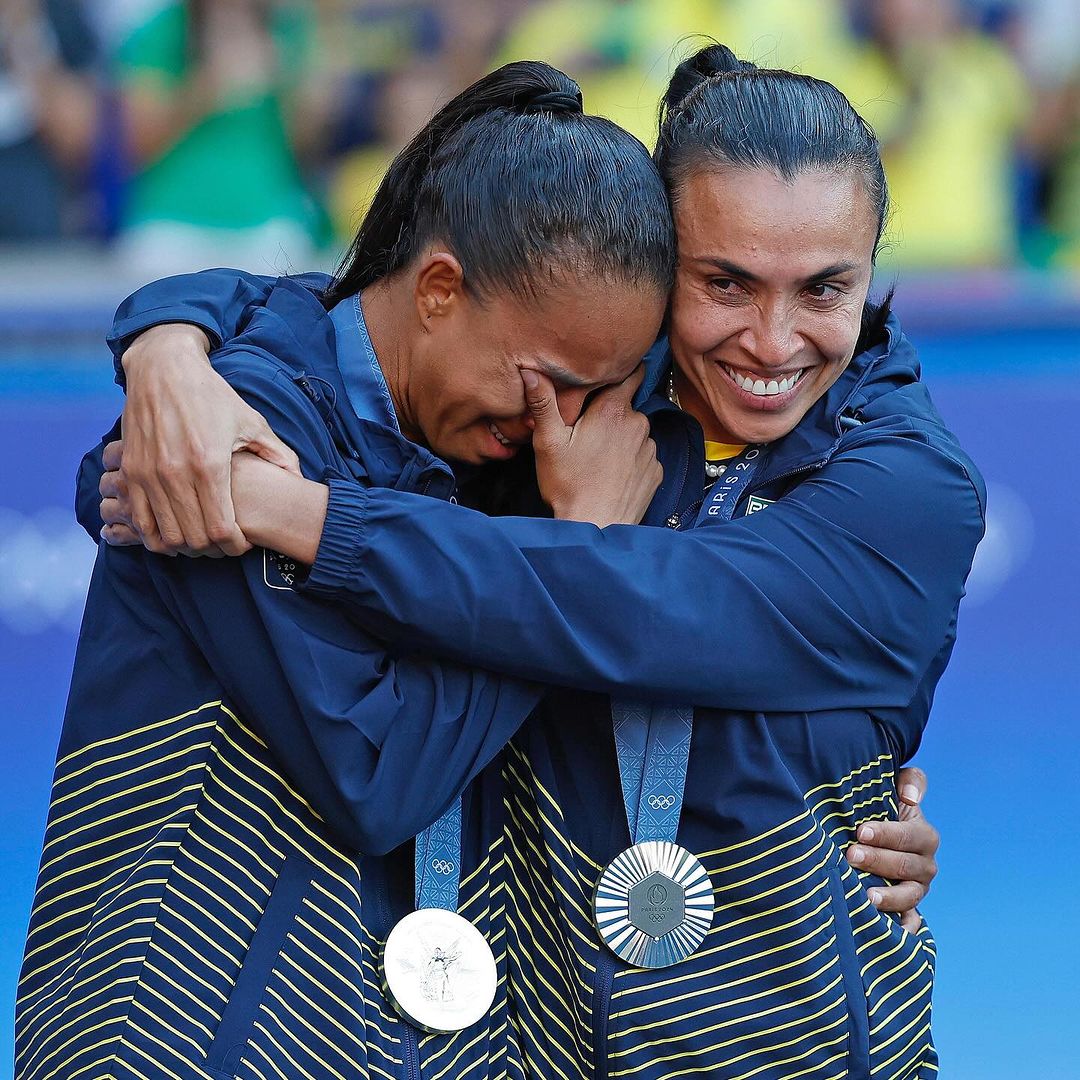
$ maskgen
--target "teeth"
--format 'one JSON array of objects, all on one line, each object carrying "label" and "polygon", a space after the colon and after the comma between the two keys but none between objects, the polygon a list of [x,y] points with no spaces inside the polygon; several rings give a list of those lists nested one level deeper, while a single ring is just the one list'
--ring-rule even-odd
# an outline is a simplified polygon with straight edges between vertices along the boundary
[{"label": "teeth", "polygon": [[773,396],[786,393],[793,388],[803,374],[802,370],[781,380],[772,380],[754,379],[744,376],[724,363],[724,368],[735,384],[744,390],[757,396]]},{"label": "teeth", "polygon": [[494,423],[489,421],[489,429],[499,443],[506,447],[510,447],[514,444],[504,436],[495,425]]}]

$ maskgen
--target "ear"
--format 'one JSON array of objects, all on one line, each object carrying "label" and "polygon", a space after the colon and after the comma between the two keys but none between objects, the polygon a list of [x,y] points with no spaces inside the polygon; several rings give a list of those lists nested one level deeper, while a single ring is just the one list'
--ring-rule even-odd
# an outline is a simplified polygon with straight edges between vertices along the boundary
[{"label": "ear", "polygon": [[422,327],[428,325],[432,319],[448,317],[456,313],[465,301],[464,273],[461,264],[452,253],[436,251],[425,256],[416,269],[414,283],[414,303]]}]

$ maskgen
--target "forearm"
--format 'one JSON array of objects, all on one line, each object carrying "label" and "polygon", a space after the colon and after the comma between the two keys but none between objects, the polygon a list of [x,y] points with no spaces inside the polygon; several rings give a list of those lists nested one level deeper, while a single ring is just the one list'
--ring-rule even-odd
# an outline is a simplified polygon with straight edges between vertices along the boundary
[{"label": "forearm", "polygon": [[292,474],[249,453],[238,453],[233,456],[232,493],[239,527],[253,545],[271,549],[307,565],[315,562],[326,516],[329,490],[326,485]]},{"label": "forearm", "polygon": [[[907,706],[948,633],[982,524],[977,498],[963,471],[919,444],[884,447],[875,461],[858,455],[754,518],[687,534],[622,526],[602,530],[572,522],[485,518],[462,508],[393,491],[333,492],[327,514],[327,530],[352,515],[352,547],[329,574],[320,561],[304,586],[349,604],[357,621],[392,643],[546,683],[734,709],[795,711]],[[909,473],[912,455],[923,458],[923,483],[916,494],[894,480]]]}]

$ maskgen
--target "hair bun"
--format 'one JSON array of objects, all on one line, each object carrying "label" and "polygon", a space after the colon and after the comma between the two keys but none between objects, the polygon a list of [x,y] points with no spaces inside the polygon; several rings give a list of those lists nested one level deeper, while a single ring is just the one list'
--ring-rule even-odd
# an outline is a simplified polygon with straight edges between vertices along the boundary
[{"label": "hair bun", "polygon": [[546,91],[535,96],[526,103],[523,110],[527,114],[543,111],[566,114],[581,114],[583,110],[582,97],[580,91],[573,93],[562,91]]},{"label": "hair bun", "polygon": [[727,46],[718,43],[713,43],[699,50],[678,65],[671,79],[663,100],[664,112],[674,110],[693,89],[711,77],[724,74],[758,70],[752,62],[740,60]]}]

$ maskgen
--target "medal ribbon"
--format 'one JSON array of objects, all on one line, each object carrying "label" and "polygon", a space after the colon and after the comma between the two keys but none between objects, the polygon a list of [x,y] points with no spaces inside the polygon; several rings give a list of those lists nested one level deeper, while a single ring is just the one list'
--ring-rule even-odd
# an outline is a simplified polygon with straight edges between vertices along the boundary
[{"label": "medal ribbon", "polygon": [[434,823],[415,838],[415,909],[436,908],[457,912],[460,874],[462,815],[462,801],[459,795],[447,811]]},{"label": "medal ribbon", "polygon": [[[693,707],[655,704],[612,699],[613,724],[621,783],[631,841],[634,845],[650,840],[675,842],[683,801],[693,722]],[[706,494],[695,523],[697,527],[731,519],[739,500],[765,458],[766,447],[750,445],[732,461]]]},{"label": "medal ribbon", "polygon": [[765,459],[768,447],[764,445],[752,445],[747,447],[735,458],[725,464],[724,470],[705,495],[695,523],[695,527],[722,521],[731,520],[739,500],[746,490],[751,480]]}]

